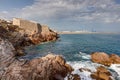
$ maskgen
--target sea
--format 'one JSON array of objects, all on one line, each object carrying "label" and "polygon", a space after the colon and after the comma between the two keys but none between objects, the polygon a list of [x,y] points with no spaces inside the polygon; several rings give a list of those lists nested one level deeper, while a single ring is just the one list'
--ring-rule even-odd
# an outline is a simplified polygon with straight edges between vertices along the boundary
[{"label": "sea", "polygon": [[[116,54],[120,56],[120,34],[63,34],[59,35],[60,38],[56,41],[48,42],[33,46],[30,46],[25,48],[25,53],[26,51],[27,55],[22,57],[22,58],[27,59],[31,59],[40,57],[44,56],[48,54],[55,54],[63,56],[69,65],[70,64],[75,70],[71,73],[76,74],[78,74],[81,78],[81,80],[93,80],[90,76],[91,72],[84,71],[82,72],[79,71],[80,68],[86,68],[90,69],[93,72],[95,72],[97,67],[101,65],[102,64],[93,63],[91,60],[90,54],[93,52],[104,52],[108,54],[112,54],[112,53]],[[118,64],[114,64],[109,67],[107,67],[108,69],[112,74],[112,76],[113,80],[120,80],[120,65]],[[67,80],[67,77],[64,79]]]}]

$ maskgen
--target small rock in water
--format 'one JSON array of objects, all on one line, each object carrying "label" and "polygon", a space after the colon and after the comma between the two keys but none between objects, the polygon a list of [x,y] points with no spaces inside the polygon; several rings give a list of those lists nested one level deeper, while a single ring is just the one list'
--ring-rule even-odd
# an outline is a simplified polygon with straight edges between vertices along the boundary
[{"label": "small rock in water", "polygon": [[86,71],[91,72],[91,70],[86,68],[80,68],[80,70],[79,68],[80,72]]}]

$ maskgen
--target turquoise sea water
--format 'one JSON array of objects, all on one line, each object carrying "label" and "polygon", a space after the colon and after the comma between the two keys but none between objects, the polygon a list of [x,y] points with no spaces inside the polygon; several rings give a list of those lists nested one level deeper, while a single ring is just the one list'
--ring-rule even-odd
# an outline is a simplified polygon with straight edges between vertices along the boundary
[{"label": "turquoise sea water", "polygon": [[[59,40],[53,42],[49,42],[33,46],[26,47],[25,52],[26,50],[27,55],[20,58],[29,59],[31,59],[44,56],[50,53],[58,54],[63,56],[67,62],[67,63],[73,67],[74,71],[71,73],[76,74],[78,74],[81,78],[81,80],[93,80],[90,76],[91,72],[85,72],[87,71],[80,72],[79,69],[81,68],[85,68],[89,69],[93,72],[95,72],[97,67],[101,65],[100,64],[94,63],[91,60],[90,54],[93,52],[99,51],[101,52],[105,52],[109,54],[114,53],[120,55],[120,34],[68,34],[64,35],[60,35],[60,36]],[[106,68],[109,69],[112,74],[112,76],[113,80],[120,80],[120,64],[116,65],[117,64],[113,64],[109,67]],[[63,80],[68,80],[67,77]]]},{"label": "turquoise sea water", "polygon": [[63,56],[67,61],[79,61],[81,60],[81,56],[78,54],[82,53],[91,54],[93,52],[99,51],[108,53],[109,54],[114,53],[120,55],[120,34],[65,34],[67,35],[63,34],[65,35],[60,35],[60,36],[59,40],[52,42],[50,42],[34,46],[31,46],[26,48],[26,52],[28,53],[24,58],[30,59],[43,56],[48,54],[49,53],[59,54]]}]

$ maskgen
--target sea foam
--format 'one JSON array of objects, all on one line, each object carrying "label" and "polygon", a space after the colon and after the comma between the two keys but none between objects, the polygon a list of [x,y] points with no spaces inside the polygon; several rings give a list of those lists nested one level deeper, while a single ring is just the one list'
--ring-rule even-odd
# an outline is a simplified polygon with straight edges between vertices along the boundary
[{"label": "sea foam", "polygon": [[[81,80],[93,80],[90,76],[92,72],[96,72],[96,68],[100,66],[105,66],[97,63],[93,63],[90,59],[91,59],[90,55],[85,53],[79,52],[80,53],[74,56],[78,56],[83,59],[80,61],[68,61],[67,63],[73,67],[74,71],[73,70],[72,74],[78,74],[80,76]],[[113,64],[109,67],[106,66],[106,69],[107,67],[110,71],[112,75],[112,79],[115,80],[120,80],[120,64]],[[83,70],[83,72],[80,72],[79,68],[80,70],[81,68],[85,69],[89,69],[91,72]],[[63,80],[67,80],[67,76],[66,78]]]},{"label": "sea foam", "polygon": [[[78,74],[80,76],[81,80],[93,80],[90,76],[92,71],[93,72],[95,72],[97,67],[101,65],[100,64],[94,63],[93,63],[90,61],[76,61],[72,62],[66,62],[74,68],[74,72],[73,70],[72,74]],[[83,70],[81,73],[79,69],[81,69],[82,68],[91,70],[91,72],[87,71]],[[64,79],[67,80],[67,77]]]},{"label": "sea foam", "polygon": [[110,69],[113,76],[115,80],[120,80],[120,64],[113,64],[108,68]]},{"label": "sea foam", "polygon": [[[94,63],[91,61],[89,60],[91,59],[90,55],[85,53],[79,52],[79,54],[75,54],[74,56],[77,56],[83,60],[79,61],[68,61],[67,63],[72,66],[74,70],[71,74],[75,74],[80,75],[78,76],[82,79],[80,80],[94,80],[90,77],[92,71],[93,72],[95,72],[97,67],[101,65],[100,64]],[[87,71],[83,70],[82,72],[78,69],[82,69],[81,68],[85,69],[89,69],[91,72]],[[66,78],[63,80],[67,80],[67,76]]]}]

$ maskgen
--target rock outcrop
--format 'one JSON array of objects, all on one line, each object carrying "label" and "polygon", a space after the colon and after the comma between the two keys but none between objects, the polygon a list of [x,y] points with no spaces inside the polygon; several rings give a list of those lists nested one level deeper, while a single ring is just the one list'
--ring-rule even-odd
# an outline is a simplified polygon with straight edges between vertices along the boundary
[{"label": "rock outcrop", "polygon": [[0,37],[0,80],[63,80],[66,75],[72,71],[72,70],[71,66],[68,65],[62,57],[57,55],[49,54],[47,56],[40,58],[33,59],[28,61],[26,60],[21,60],[17,59],[15,55],[16,55],[16,52],[14,47],[8,40],[2,39]]},{"label": "rock outcrop", "polygon": [[[71,66],[69,66],[61,56],[50,54],[44,57],[40,58],[33,59],[28,61],[29,60],[22,60],[17,58],[17,55],[20,55],[25,54],[23,49],[24,49],[25,46],[33,45],[34,44],[38,44],[42,42],[51,41],[55,40],[58,38],[57,33],[56,33],[50,29],[46,26],[41,26],[40,24],[28,21],[25,20],[21,22],[21,19],[20,22],[19,23],[19,18],[18,21],[14,22],[14,19],[12,24],[12,22],[8,22],[4,20],[0,20],[0,80],[63,80],[67,73],[71,72],[72,70]],[[18,23],[21,25],[17,25],[17,24]],[[16,23],[16,25],[13,25],[13,24],[15,24]]]},{"label": "rock outcrop", "polygon": [[111,54],[109,55],[103,52],[95,52],[91,54],[91,58],[93,62],[102,64],[108,66],[110,66],[112,64],[120,64],[120,57],[119,56],[115,54]]},{"label": "rock outcrop", "polygon": [[14,18],[13,21],[13,25],[15,25],[19,27],[20,28],[22,29],[18,31],[21,32],[19,33],[26,34],[34,44],[37,44],[41,42],[50,41],[57,40],[58,37],[56,32],[55,32],[48,28],[48,26],[42,25],[36,22],[32,21],[30,21],[18,18]]},{"label": "rock outcrop", "polygon": [[6,39],[12,43],[18,54],[18,55],[22,55],[25,53],[21,50],[23,50],[23,47],[31,45],[38,44],[42,42],[53,41],[57,40],[58,36],[58,34],[50,29],[46,26],[42,26],[38,23],[30,21],[17,18],[12,20],[14,21],[13,22],[11,21],[0,20],[0,37],[4,38],[5,39]]},{"label": "rock outcrop", "polygon": [[91,74],[91,77],[96,80],[113,80],[111,78],[111,74],[105,67],[101,66],[97,68],[97,71]]},{"label": "rock outcrop", "polygon": [[58,36],[57,37],[57,33],[56,33],[50,29],[49,28],[48,26],[42,25],[41,28],[41,32],[39,33],[34,34],[34,33],[31,35],[30,36],[31,41],[35,44],[37,44],[41,42],[52,41],[53,41],[57,40]]},{"label": "rock outcrop", "polygon": [[10,65],[15,59],[15,49],[11,43],[7,40],[1,39],[0,37],[0,71],[3,67],[4,68]]},{"label": "rock outcrop", "polygon": [[119,56],[115,54],[111,54],[109,57],[112,64],[120,64],[120,56]]},{"label": "rock outcrop", "polygon": [[66,80],[81,80],[80,76],[77,74],[70,74],[68,75]]},{"label": "rock outcrop", "polygon": [[1,79],[8,80],[8,79],[11,80],[18,80],[16,79],[23,80],[63,80],[65,76],[66,76],[69,71],[70,73],[70,71],[67,65],[64,61],[63,58],[59,57],[61,56],[48,55],[47,56],[42,58],[34,59],[30,61],[27,61],[23,63],[24,62],[18,62],[18,61],[13,63],[8,67],[7,68],[5,72],[4,74],[3,72]]}]

